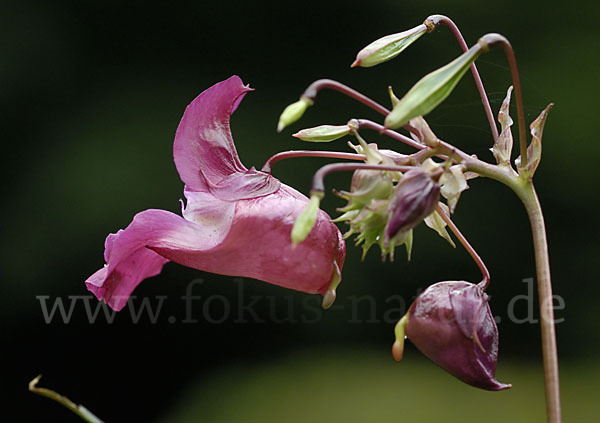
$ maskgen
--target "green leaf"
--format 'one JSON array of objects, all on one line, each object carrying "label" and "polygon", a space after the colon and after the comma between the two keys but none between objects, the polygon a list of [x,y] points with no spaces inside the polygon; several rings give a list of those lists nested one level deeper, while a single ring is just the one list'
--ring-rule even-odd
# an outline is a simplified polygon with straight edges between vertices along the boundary
[{"label": "green leaf", "polygon": [[410,45],[423,35],[428,29],[426,25],[423,24],[406,31],[385,36],[376,40],[365,47],[357,54],[356,59],[350,67],[362,66],[360,67],[371,67],[390,60],[398,55]]},{"label": "green leaf", "polygon": [[423,116],[431,111],[447,98],[457,84],[473,62],[478,58],[485,47],[478,43],[453,61],[441,68],[425,76],[413,86],[387,116],[385,120],[385,127],[394,129],[403,125],[418,116]]},{"label": "green leaf", "polygon": [[498,164],[506,165],[510,165],[510,160],[513,144],[513,139],[511,129],[513,122],[509,114],[511,95],[513,88],[511,85],[507,90],[507,94],[502,104],[498,114],[498,120],[501,125],[501,132],[492,149],[493,154]]},{"label": "green leaf", "polygon": [[332,125],[322,125],[317,127],[304,129],[292,135],[304,141],[315,142],[328,142],[336,140],[344,136],[349,134],[352,130],[349,125],[334,126]]}]

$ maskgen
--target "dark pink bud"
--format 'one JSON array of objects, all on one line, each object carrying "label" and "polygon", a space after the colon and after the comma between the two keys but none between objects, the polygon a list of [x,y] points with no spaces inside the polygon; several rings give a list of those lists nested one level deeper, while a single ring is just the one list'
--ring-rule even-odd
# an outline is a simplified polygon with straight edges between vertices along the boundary
[{"label": "dark pink bud", "polygon": [[397,340],[394,346],[394,356],[401,359],[403,338],[403,331],[420,351],[441,367],[465,383],[486,390],[502,390],[512,386],[500,383],[495,378],[495,373],[498,355],[498,331],[488,303],[488,297],[480,286],[464,281],[449,281],[433,284],[414,301],[405,317],[398,323],[404,327],[396,329]]},{"label": "dark pink bud", "polygon": [[419,168],[414,168],[405,173],[396,187],[389,205],[388,210],[391,214],[385,229],[385,241],[391,239],[401,232],[407,231],[413,228],[434,211],[440,197],[440,185],[432,179],[429,173]]}]

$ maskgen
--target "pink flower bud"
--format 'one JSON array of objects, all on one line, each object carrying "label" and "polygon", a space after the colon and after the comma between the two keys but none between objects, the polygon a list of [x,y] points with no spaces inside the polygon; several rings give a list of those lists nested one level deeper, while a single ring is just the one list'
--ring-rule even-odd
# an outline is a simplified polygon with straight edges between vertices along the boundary
[{"label": "pink flower bud", "polygon": [[394,354],[397,359],[401,358],[404,333],[420,351],[441,367],[465,383],[485,390],[502,390],[512,386],[500,383],[495,378],[495,373],[498,355],[498,331],[488,303],[488,297],[480,286],[464,281],[448,281],[434,284],[422,293],[414,302],[396,330],[397,341],[394,345]]},{"label": "pink flower bud", "polygon": [[405,232],[413,228],[434,211],[440,197],[440,185],[433,181],[429,173],[419,168],[415,168],[406,172],[396,187],[389,205],[390,218],[385,229],[385,238],[386,242],[402,232]]}]

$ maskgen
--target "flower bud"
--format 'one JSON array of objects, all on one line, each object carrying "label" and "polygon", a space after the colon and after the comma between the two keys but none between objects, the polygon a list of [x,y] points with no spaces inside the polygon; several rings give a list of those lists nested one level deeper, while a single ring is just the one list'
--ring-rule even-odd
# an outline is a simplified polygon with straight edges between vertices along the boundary
[{"label": "flower bud", "polygon": [[427,26],[423,24],[403,32],[389,35],[382,37],[366,46],[357,54],[356,59],[350,67],[362,66],[360,67],[371,67],[394,58],[415,41],[427,32]]},{"label": "flower bud", "polygon": [[372,200],[381,200],[389,198],[393,190],[393,185],[391,176],[385,172],[373,170],[356,170],[353,175],[351,182],[350,192],[344,191],[336,193],[341,197],[347,199],[349,203],[342,211],[364,208],[363,207],[370,204]]},{"label": "flower bud", "polygon": [[295,246],[306,239],[312,230],[316,222],[320,204],[320,201],[324,195],[321,193],[312,193],[308,204],[297,218],[293,226],[291,233],[291,238],[293,246]]},{"label": "flower bud", "polygon": [[396,236],[413,228],[425,218],[433,212],[440,198],[440,185],[433,181],[429,173],[419,168],[415,168],[406,172],[396,187],[388,207],[390,217],[385,229],[385,243]]},{"label": "flower bud", "polygon": [[301,118],[304,113],[308,107],[312,106],[314,103],[312,100],[306,97],[301,97],[298,101],[287,106],[284,110],[280,116],[277,128],[277,132],[281,132],[283,129],[296,121]]},{"label": "flower bud", "polygon": [[336,140],[348,134],[353,130],[347,125],[334,126],[332,125],[322,125],[317,127],[304,129],[292,135],[293,136],[302,140],[302,141],[317,142],[328,142]]},{"label": "flower bud", "polygon": [[407,314],[396,326],[396,341],[393,348],[394,357],[398,359],[402,357],[404,334],[424,354],[438,365],[465,383],[486,390],[502,390],[512,386],[498,382],[495,377],[498,354],[498,331],[488,303],[488,297],[480,286],[464,281],[447,281],[434,284],[420,294],[410,307]]},{"label": "flower bud", "polygon": [[469,68],[471,64],[475,61],[484,49],[484,45],[478,43],[466,52],[453,61],[439,69],[425,76],[415,84],[395,106],[385,119],[385,127],[395,129],[402,126],[417,116],[423,116],[430,112],[449,96],[452,91]]}]

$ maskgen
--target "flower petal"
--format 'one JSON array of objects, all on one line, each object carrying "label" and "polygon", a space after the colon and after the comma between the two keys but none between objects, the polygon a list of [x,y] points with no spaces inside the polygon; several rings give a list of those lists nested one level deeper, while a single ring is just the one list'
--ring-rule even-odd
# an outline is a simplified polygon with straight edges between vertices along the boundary
[{"label": "flower petal", "polygon": [[[319,211],[314,229],[304,242],[293,248],[290,239],[290,232],[297,217],[309,202],[307,198],[291,188],[283,184],[277,192],[267,196],[235,202],[235,214],[230,230],[225,239],[211,250],[207,250],[194,248],[193,242],[198,242],[196,238],[163,241],[159,240],[150,244],[150,248],[166,258],[186,266],[209,272],[225,275],[249,277],[307,293],[325,293],[335,271],[334,261],[342,269],[345,255],[345,244],[339,231],[325,212]],[[199,210],[190,197],[190,203],[186,210]]]},{"label": "flower petal", "polygon": [[149,249],[155,245],[170,246],[190,250],[210,250],[220,243],[228,235],[235,209],[235,203],[219,201],[207,193],[187,193],[188,198],[203,204],[202,209],[188,205],[185,211],[186,218],[194,221],[186,220],[175,214],[162,210],[147,210],[137,214],[128,227],[108,236],[105,245],[105,259],[107,264],[86,280],[86,287],[100,299],[104,299],[109,306],[116,310],[122,309],[136,286],[145,279],[159,274],[163,266],[169,259]]},{"label": "flower petal", "polygon": [[176,166],[182,180],[189,188],[198,191],[206,190],[208,186],[218,184],[224,178],[235,172],[243,172],[247,170],[240,161],[235,148],[230,130],[229,118],[250,88],[244,85],[239,77],[233,76],[209,88],[196,97],[187,107],[176,132],[173,153]]}]

